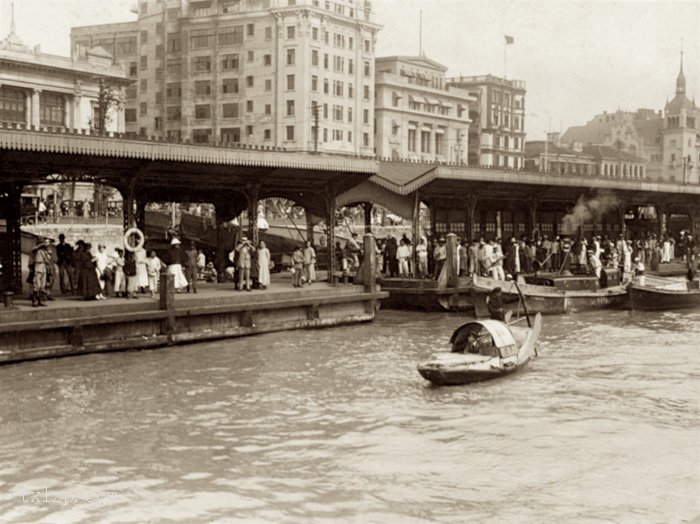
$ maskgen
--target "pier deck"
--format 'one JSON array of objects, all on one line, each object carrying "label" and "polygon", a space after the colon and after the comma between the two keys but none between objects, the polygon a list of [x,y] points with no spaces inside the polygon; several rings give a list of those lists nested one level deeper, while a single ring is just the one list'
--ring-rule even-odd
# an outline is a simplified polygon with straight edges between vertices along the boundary
[{"label": "pier deck", "polygon": [[15,301],[16,309],[0,308],[0,363],[114,350],[140,349],[285,330],[322,327],[373,320],[380,302],[388,293],[366,290],[364,286],[348,285],[331,286],[322,282],[296,289],[284,282],[265,290],[233,291],[233,284],[201,284],[197,294],[175,293],[166,297],[139,295],[139,299],[112,298],[102,301],[84,301],[74,296],[57,296],[47,307],[33,308],[28,300],[21,298]]}]

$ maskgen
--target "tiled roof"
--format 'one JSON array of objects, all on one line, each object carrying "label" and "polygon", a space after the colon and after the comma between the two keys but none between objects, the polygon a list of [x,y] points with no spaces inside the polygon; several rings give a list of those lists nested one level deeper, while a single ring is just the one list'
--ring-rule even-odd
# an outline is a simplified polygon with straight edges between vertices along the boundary
[{"label": "tiled roof", "polygon": [[403,195],[408,194],[430,182],[435,179],[435,173],[436,165],[432,164],[401,162],[380,162],[378,174],[370,178],[371,181],[387,189]]},{"label": "tiled roof", "polygon": [[610,127],[609,123],[593,121],[581,126],[573,126],[567,129],[561,138],[561,142],[568,144],[572,144],[576,142],[581,143],[585,145],[600,144],[604,143],[606,137],[609,133]]},{"label": "tiled roof", "polygon": [[634,155],[606,146],[584,146],[583,149],[584,154],[590,155],[596,160],[615,160],[617,161],[622,160],[632,162],[640,162],[645,163],[647,159]]}]

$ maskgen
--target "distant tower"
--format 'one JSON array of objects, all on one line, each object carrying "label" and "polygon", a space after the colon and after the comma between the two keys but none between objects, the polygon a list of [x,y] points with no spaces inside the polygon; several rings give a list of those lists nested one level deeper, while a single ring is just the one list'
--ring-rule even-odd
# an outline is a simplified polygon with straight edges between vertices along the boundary
[{"label": "distant tower", "polygon": [[695,103],[686,96],[686,78],[683,71],[683,51],[681,51],[679,72],[676,81],[676,89],[674,98],[666,104],[664,112],[663,147],[663,168],[664,178],[669,179],[682,183],[697,183],[700,147],[696,136],[698,132],[697,111]]}]

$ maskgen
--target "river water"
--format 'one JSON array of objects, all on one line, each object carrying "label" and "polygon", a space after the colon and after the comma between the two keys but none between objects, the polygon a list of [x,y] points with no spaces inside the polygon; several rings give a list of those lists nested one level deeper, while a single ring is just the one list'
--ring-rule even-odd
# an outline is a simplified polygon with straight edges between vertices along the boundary
[{"label": "river water", "polygon": [[415,363],[446,347],[449,335],[462,319],[457,315],[383,311],[374,323],[314,331],[297,331],[151,351],[93,355],[0,366],[0,522],[281,522],[421,523],[426,522],[525,523],[671,523],[692,521],[700,512],[700,313],[661,313],[602,312],[546,318],[539,356],[524,372],[499,380],[461,387],[433,388],[416,373]]}]

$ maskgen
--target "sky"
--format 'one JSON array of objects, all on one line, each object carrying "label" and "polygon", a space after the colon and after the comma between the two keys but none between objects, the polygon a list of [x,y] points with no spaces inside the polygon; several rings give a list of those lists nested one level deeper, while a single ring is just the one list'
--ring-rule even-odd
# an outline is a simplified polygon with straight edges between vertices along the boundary
[{"label": "sky", "polygon": [[[448,76],[490,74],[526,81],[526,129],[528,140],[544,139],[546,131],[564,131],[571,125],[582,125],[602,111],[649,109],[661,110],[674,93],[682,46],[688,97],[700,93],[700,0],[373,0],[375,21],[383,26],[377,41],[377,56],[419,54],[420,12],[423,20],[423,51],[426,56],[448,67]],[[71,26],[127,21],[136,17],[129,11],[135,0],[15,0],[16,33],[29,45],[40,44],[44,52],[68,55]],[[5,37],[10,27],[10,0],[0,0],[0,37]],[[514,44],[505,46],[505,35],[513,36]]]}]

